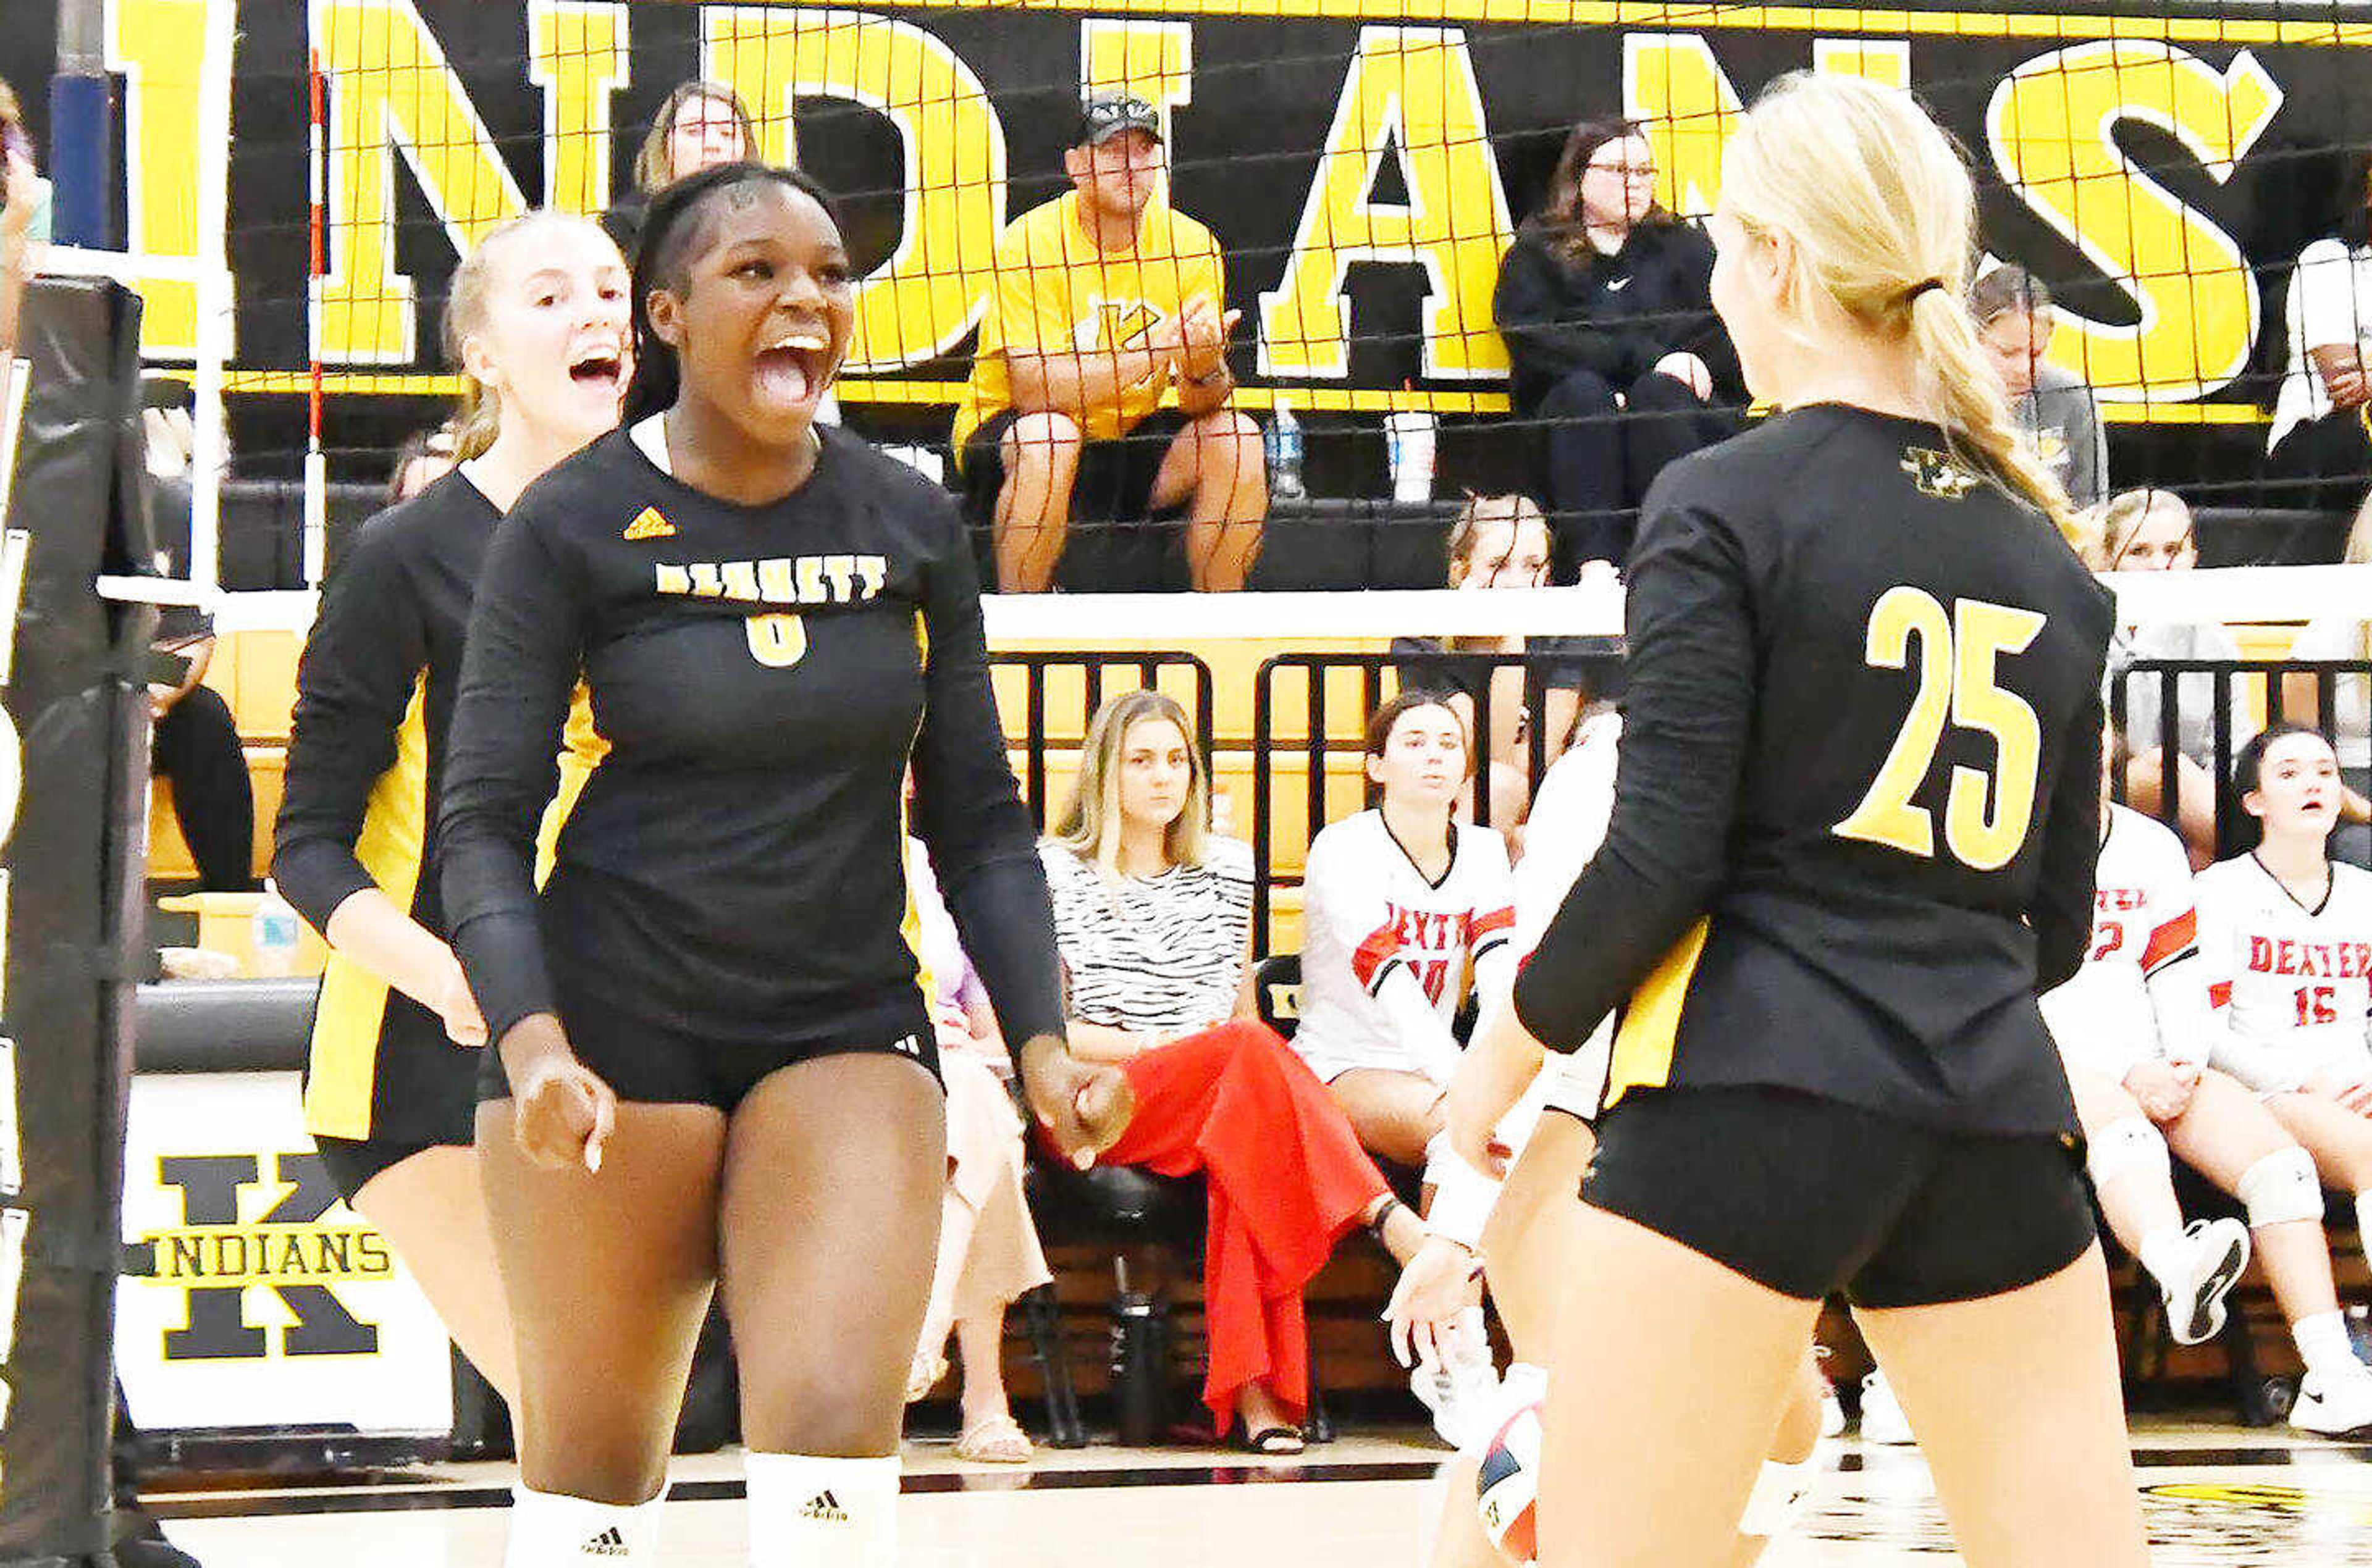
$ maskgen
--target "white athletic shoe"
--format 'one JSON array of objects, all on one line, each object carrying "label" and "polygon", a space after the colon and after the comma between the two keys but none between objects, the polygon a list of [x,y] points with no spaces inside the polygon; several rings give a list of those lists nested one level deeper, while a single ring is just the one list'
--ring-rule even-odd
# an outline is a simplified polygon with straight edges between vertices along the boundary
[{"label": "white athletic shoe", "polygon": [[2227,1319],[2225,1298],[2245,1271],[2250,1253],[2250,1234],[2239,1219],[2230,1218],[2193,1221],[2185,1231],[2186,1257],[2177,1278],[2162,1286],[2171,1337],[2179,1344],[2194,1345],[2213,1338],[2222,1330]]},{"label": "white athletic shoe", "polygon": [[1874,1370],[1863,1379],[1860,1412],[1860,1434],[1864,1442],[1887,1445],[1913,1444],[1915,1439],[1907,1418],[1885,1380],[1882,1371]]},{"label": "white athletic shoe", "polygon": [[2355,1362],[2353,1371],[2336,1377],[2325,1377],[2311,1372],[2303,1378],[2290,1415],[2290,1425],[2301,1431],[2327,1436],[2353,1435],[2372,1427],[2372,1369]]},{"label": "white athletic shoe", "polygon": [[1489,1439],[1500,1409],[1500,1379],[1491,1359],[1491,1349],[1479,1307],[1467,1309],[1449,1331],[1440,1335],[1443,1358],[1421,1357],[1411,1374],[1411,1389],[1432,1414],[1435,1429],[1443,1440],[1459,1448],[1478,1447]]}]

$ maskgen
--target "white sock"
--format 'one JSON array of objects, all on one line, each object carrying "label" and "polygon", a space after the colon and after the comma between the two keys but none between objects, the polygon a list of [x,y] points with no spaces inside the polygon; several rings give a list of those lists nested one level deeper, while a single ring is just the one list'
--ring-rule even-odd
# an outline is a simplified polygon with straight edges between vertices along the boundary
[{"label": "white sock", "polygon": [[[2354,1205],[2357,1222],[2359,1238],[2372,1238],[2372,1190],[2356,1192],[2354,1198]],[[2372,1239],[2366,1239],[2364,1245],[2372,1246]]]},{"label": "white sock", "polygon": [[2187,1260],[2188,1245],[2185,1232],[2179,1225],[2162,1228],[2144,1237],[2137,1248],[2137,1255],[2144,1267],[2163,1289],[2169,1289]]},{"label": "white sock", "polygon": [[665,1494],[639,1505],[609,1504],[564,1494],[537,1492],[519,1484],[513,1489],[514,1501],[504,1568],[598,1568],[657,1561],[656,1538]]},{"label": "white sock", "polygon": [[845,1458],[752,1452],[745,1456],[751,1568],[891,1568],[896,1553],[895,1514],[900,1481],[898,1457]]},{"label": "white sock", "polygon": [[2343,1315],[2337,1310],[2303,1318],[2292,1326],[2293,1337],[2308,1373],[2324,1376],[2349,1376],[2362,1368],[2357,1362]]}]

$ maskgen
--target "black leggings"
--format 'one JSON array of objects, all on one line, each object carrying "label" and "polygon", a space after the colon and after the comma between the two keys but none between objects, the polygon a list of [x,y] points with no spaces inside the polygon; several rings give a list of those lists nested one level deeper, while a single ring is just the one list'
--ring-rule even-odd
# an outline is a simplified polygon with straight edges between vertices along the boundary
[{"label": "black leggings", "polygon": [[1554,546],[1552,575],[1556,582],[1573,582],[1580,565],[1593,559],[1625,564],[1637,526],[1637,508],[1655,475],[1674,459],[1736,434],[1741,424],[1737,410],[1706,403],[1683,383],[1658,373],[1646,374],[1626,389],[1585,368],[1567,373],[1548,390],[1534,412],[1545,424],[1543,448]]},{"label": "black leggings", "polygon": [[254,806],[242,747],[229,706],[219,693],[201,684],[184,696],[155,725],[152,771],[171,782],[175,815],[192,858],[203,891],[245,891],[252,889]]},{"label": "black leggings", "polygon": [[2290,430],[2268,455],[2268,480],[2263,489],[2266,505],[2333,512],[2351,512],[2361,503],[2372,480],[2372,432],[2367,432],[2365,409],[2331,412],[2320,420],[2303,422]]}]

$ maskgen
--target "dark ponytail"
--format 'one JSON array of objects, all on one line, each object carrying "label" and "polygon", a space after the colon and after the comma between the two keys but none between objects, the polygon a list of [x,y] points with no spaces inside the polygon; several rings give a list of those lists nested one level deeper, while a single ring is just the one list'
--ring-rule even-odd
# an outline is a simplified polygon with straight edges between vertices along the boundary
[{"label": "dark ponytail", "polygon": [[647,306],[651,293],[663,288],[680,296],[687,290],[692,250],[703,232],[703,213],[723,192],[768,181],[796,189],[817,203],[837,228],[841,218],[832,195],[810,176],[796,169],[746,160],[710,168],[664,188],[651,198],[633,269],[631,307],[636,366],[622,403],[622,424],[629,427],[674,405],[681,381],[674,349],[654,331]]}]

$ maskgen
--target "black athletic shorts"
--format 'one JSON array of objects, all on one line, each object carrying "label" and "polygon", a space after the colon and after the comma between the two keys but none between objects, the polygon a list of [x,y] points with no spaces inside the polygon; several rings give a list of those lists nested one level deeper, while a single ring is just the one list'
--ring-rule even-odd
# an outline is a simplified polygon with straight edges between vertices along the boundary
[{"label": "black athletic shorts", "polygon": [[[1056,577],[1060,587],[1078,591],[1155,591],[1186,587],[1184,555],[1173,523],[1183,515],[1183,504],[1156,511],[1151,501],[1157,472],[1175,436],[1191,422],[1176,409],[1157,409],[1118,441],[1087,441],[1083,445],[1069,512],[1072,528]],[[959,464],[967,514],[977,527],[990,525],[1005,478],[1002,441],[1019,413],[1007,408],[986,420],[967,437]]]},{"label": "black athletic shorts", "polygon": [[[927,1029],[889,1039],[809,1041],[774,1045],[705,1040],[645,1022],[609,1017],[588,1011],[567,1024],[569,1040],[579,1059],[608,1084],[622,1102],[708,1104],[730,1115],[762,1079],[784,1068],[829,1056],[872,1053],[904,1057],[944,1084],[935,1036]],[[484,1051],[477,1084],[480,1102],[511,1098],[511,1090],[496,1050]]]},{"label": "black athletic shorts", "polygon": [[1703,1086],[1632,1091],[1598,1120],[1598,1147],[1580,1191],[1590,1205],[1633,1220],[1784,1295],[1810,1301],[1842,1292],[1855,1305],[1875,1308],[1915,1307],[1984,1297],[2034,1283],[2073,1263],[2095,1240],[2095,1221],[2082,1179],[2080,1143],[2061,1135],[1980,1135],[1936,1131],[1812,1094],[1769,1086]]},{"label": "black athletic shorts", "polygon": [[381,1138],[355,1140],[315,1134],[312,1140],[334,1185],[350,1203],[370,1180],[399,1163],[430,1148],[451,1146],[470,1149],[473,1143],[469,1136],[439,1140]]}]

